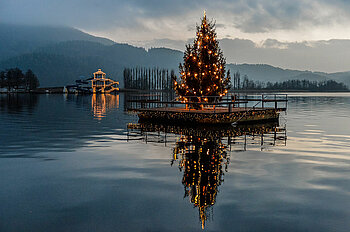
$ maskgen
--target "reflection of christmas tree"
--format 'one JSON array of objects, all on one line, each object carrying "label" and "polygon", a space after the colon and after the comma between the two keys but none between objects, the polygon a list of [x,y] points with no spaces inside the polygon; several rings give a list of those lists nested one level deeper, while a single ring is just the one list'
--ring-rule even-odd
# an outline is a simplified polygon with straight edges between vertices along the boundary
[{"label": "reflection of christmas tree", "polygon": [[[221,96],[225,95],[230,87],[230,75],[229,70],[226,74],[225,68],[226,62],[218,42],[216,38],[215,25],[213,22],[208,22],[206,15],[204,15],[201,25],[197,27],[197,35],[193,45],[187,45],[184,57],[184,63],[180,65],[181,78],[180,82],[175,82],[175,90],[182,100],[186,101],[190,100],[194,102],[210,102],[214,101],[214,98],[208,98],[208,96]],[[204,96],[204,98],[200,97],[188,97],[191,96]]]},{"label": "reflection of christmas tree", "polygon": [[176,147],[174,149],[174,160],[176,160],[180,157],[179,167],[184,173],[182,182],[185,188],[185,197],[189,197],[191,202],[199,209],[199,216],[202,223],[202,227],[203,229],[208,216],[208,208],[214,205],[216,200],[216,195],[218,191],[218,187],[223,181],[223,174],[222,167],[223,163],[228,164],[229,160],[226,152],[226,148],[222,143],[220,138],[205,138],[189,136],[184,136],[176,143]]},{"label": "reflection of christmas tree", "polygon": [[254,148],[258,147],[279,146],[285,146],[287,138],[286,129],[275,123],[238,125],[234,127],[227,127],[227,125],[177,125],[145,122],[147,123],[128,124],[128,139],[140,141],[142,139],[147,142],[163,143],[167,146],[168,143],[172,144],[175,134],[177,138],[173,152],[172,166],[177,161],[180,170],[183,174],[182,182],[185,191],[185,195],[199,212],[199,216],[203,229],[206,221],[212,216],[213,206],[216,202],[216,197],[220,186],[223,181],[223,176],[229,164],[229,155],[226,153],[233,148],[237,151],[245,151],[248,144]]}]

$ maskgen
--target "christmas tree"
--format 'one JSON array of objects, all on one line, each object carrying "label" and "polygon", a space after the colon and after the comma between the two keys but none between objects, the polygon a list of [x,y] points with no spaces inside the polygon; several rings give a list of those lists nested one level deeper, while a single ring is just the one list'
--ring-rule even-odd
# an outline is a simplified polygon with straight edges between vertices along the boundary
[{"label": "christmas tree", "polygon": [[[197,34],[195,39],[193,45],[187,45],[184,55],[184,63],[180,65],[180,81],[175,81],[175,90],[181,100],[187,102],[189,101],[194,102],[215,102],[221,99],[221,97],[225,95],[230,87],[230,72],[226,72],[225,68],[226,62],[217,40],[217,36],[215,30],[215,25],[214,21],[208,22],[206,15],[204,14],[201,25],[197,27]],[[197,108],[202,108],[200,104],[190,106]]]}]

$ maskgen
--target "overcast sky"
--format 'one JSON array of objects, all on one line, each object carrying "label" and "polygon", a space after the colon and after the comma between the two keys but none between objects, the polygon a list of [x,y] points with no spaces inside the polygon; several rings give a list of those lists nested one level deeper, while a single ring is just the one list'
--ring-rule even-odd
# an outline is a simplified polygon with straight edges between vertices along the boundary
[{"label": "overcast sky", "polygon": [[[185,41],[191,40],[195,34],[195,26],[206,9],[208,17],[216,19],[218,37],[233,39],[237,38],[252,40],[257,47],[266,46],[267,39],[279,40],[284,47],[286,42],[326,40],[333,39],[350,39],[350,1],[342,0],[214,0],[124,0],[0,0],[0,22],[12,23],[65,25],[75,27],[96,35],[107,37],[117,42],[122,42],[142,46],[167,46],[180,49],[184,47]],[[275,40],[273,46],[277,46]]]}]

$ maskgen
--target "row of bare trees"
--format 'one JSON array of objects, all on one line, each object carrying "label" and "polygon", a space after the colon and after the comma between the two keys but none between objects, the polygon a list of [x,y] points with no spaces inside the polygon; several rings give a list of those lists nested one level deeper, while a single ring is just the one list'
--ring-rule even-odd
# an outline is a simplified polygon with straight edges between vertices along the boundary
[{"label": "row of bare trees", "polygon": [[170,71],[166,69],[154,68],[146,68],[139,67],[135,68],[124,68],[124,89],[147,90],[154,90],[169,91],[173,89],[174,84],[175,74],[173,70]]}]

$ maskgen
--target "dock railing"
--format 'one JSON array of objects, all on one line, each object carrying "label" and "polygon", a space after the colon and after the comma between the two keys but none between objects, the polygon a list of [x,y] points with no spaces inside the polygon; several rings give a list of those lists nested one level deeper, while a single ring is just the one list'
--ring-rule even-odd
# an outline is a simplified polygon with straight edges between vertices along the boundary
[{"label": "dock railing", "polygon": [[274,109],[278,111],[285,111],[287,107],[288,98],[287,94],[241,94],[231,93],[224,96],[187,96],[184,98],[167,99],[159,95],[154,94],[144,95],[146,94],[129,96],[128,101],[128,110],[154,110],[161,109],[165,110],[170,109],[176,109],[188,111],[195,110],[210,111],[215,113],[218,112],[231,112],[236,108],[244,108],[245,110],[254,109]]}]

